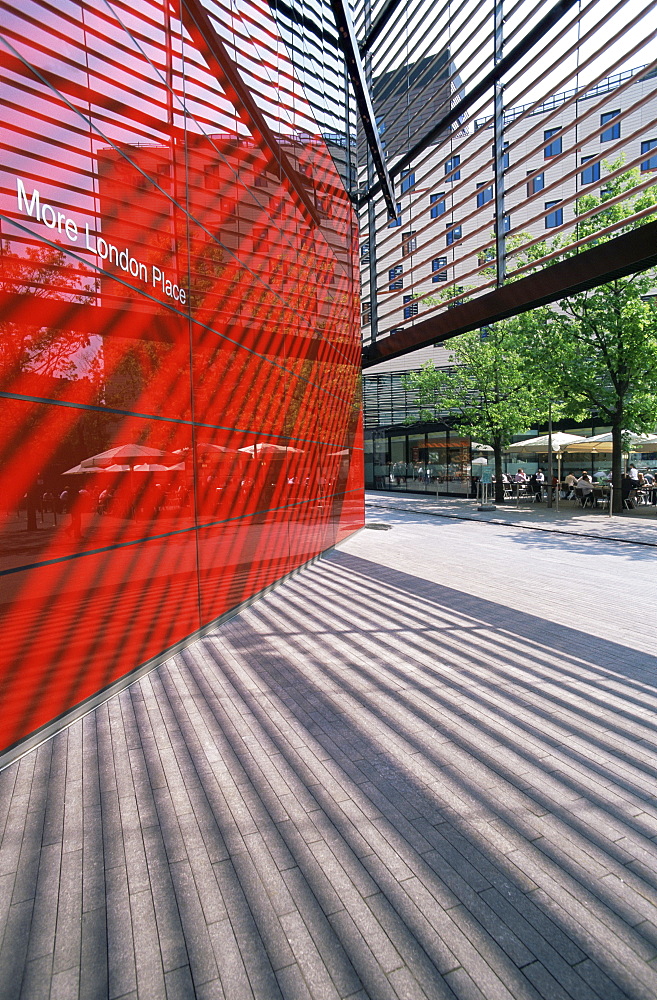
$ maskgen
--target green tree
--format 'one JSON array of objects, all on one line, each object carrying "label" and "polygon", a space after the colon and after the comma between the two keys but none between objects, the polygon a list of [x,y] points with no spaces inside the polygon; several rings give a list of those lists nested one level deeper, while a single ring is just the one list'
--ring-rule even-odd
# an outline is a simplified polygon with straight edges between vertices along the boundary
[{"label": "green tree", "polygon": [[[613,443],[612,464],[613,483],[619,486],[622,468],[623,430],[653,431],[657,423],[657,393],[654,388],[657,369],[657,304],[651,293],[657,284],[657,270],[652,270],[620,278],[560,301],[556,309],[545,309],[518,318],[518,348],[533,379],[544,383],[554,397],[562,400],[564,413],[579,420],[593,412],[611,426]],[[657,186],[635,192],[642,176],[635,170],[618,173],[623,161],[603,165],[609,173],[617,176],[607,177],[600,196],[588,195],[577,201],[578,238],[592,237],[603,242],[657,217],[649,214],[635,221],[632,217],[657,205]],[[616,488],[614,502],[617,512],[621,509],[621,491]],[[625,223],[608,234],[604,230],[619,223]]]},{"label": "green tree", "polygon": [[503,502],[502,453],[514,435],[522,432],[544,415],[545,404],[539,387],[528,380],[523,356],[517,349],[518,319],[501,321],[490,328],[483,340],[479,332],[466,333],[453,340],[450,361],[454,367],[445,370],[428,361],[419,371],[409,373],[403,380],[406,389],[416,394],[421,419],[430,420],[449,414],[458,430],[492,447],[495,461],[495,502]]}]

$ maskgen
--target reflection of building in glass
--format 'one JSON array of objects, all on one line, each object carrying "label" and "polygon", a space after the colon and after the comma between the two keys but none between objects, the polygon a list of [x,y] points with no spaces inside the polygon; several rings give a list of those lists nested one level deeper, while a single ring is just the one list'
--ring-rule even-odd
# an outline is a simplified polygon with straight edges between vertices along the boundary
[{"label": "reflection of building in glass", "polygon": [[[421,140],[441,117],[452,102],[460,83],[447,51],[436,57],[429,57],[414,63],[403,63],[395,69],[375,76],[372,82],[372,97],[382,143],[389,158],[395,157],[407,151],[413,143]],[[439,138],[443,139],[450,132],[447,127]],[[361,160],[366,153],[362,148]]]},{"label": "reflection of building in glass", "polygon": [[[254,16],[264,31],[249,43],[257,75],[241,85],[225,41],[236,37],[232,14],[209,4],[183,5],[184,27],[157,1],[126,26],[111,13],[86,11],[84,24],[69,11],[41,8],[42,31],[69,39],[66,62],[43,84],[43,48],[24,5],[15,5],[13,30],[22,38],[21,77],[6,74],[0,86],[3,102],[0,202],[3,224],[0,260],[0,387],[4,394],[0,473],[0,614],[3,632],[3,749],[191,637],[358,528],[363,520],[358,326],[354,260],[357,237],[354,210],[322,133],[329,130],[306,101],[273,19],[260,7]],[[332,143],[344,151],[344,101],[333,109]],[[44,220],[31,193],[36,187],[47,210]],[[292,108],[282,108],[281,90],[295,94]],[[24,181],[26,198],[17,206],[17,176]]]}]

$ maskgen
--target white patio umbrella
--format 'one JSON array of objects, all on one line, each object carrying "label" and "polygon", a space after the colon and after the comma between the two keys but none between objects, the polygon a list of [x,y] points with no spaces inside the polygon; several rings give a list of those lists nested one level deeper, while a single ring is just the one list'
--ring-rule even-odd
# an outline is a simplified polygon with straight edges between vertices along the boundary
[{"label": "white patio umbrella", "polygon": [[[536,453],[548,453],[549,447],[549,435],[542,435],[509,445],[505,450],[508,452],[521,454]],[[552,434],[552,449],[553,453],[557,454],[564,450],[567,445],[573,444],[585,440],[581,435],[574,435],[562,432],[556,432]]]},{"label": "white patio umbrella", "polygon": [[[549,435],[541,435],[511,445],[505,450],[510,453],[523,454],[531,454],[536,453],[541,454],[549,452]],[[561,483],[561,461],[563,452],[570,446],[584,440],[583,436],[570,434],[563,432],[554,432],[552,436],[552,451],[557,457],[557,478]]]},{"label": "white patio umbrella", "polygon": [[472,460],[471,465],[486,465],[488,464],[488,460],[483,457],[479,457]]},{"label": "white patio umbrella", "polygon": [[480,443],[472,441],[471,444],[471,450],[481,452],[493,452],[493,448],[485,444]]}]

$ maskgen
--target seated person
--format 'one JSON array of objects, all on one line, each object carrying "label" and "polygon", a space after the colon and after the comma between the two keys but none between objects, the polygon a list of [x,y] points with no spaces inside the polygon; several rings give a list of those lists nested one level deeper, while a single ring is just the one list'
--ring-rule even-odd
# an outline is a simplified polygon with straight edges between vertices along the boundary
[{"label": "seated person", "polygon": [[593,499],[592,495],[593,489],[593,485],[587,472],[583,472],[582,476],[577,482],[575,488],[576,495],[581,500],[582,506],[593,505]]},{"label": "seated person", "polygon": [[565,499],[571,499],[575,496],[574,492],[575,486],[577,482],[577,477],[573,473],[569,473],[565,479]]},{"label": "seated person", "polygon": [[545,477],[542,469],[540,467],[530,478],[531,489],[535,499],[535,502],[542,502],[542,488],[545,481]]},{"label": "seated person", "polygon": [[636,481],[627,473],[621,478],[621,493],[623,502],[630,500],[632,507],[634,504],[634,499],[633,494],[636,487]]}]

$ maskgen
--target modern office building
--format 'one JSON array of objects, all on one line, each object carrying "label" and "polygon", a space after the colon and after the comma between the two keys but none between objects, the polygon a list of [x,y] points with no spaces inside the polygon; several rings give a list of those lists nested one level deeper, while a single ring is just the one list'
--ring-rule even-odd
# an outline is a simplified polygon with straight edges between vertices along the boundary
[{"label": "modern office building", "polygon": [[[584,93],[573,89],[554,94],[540,104],[528,103],[503,111],[503,157],[498,174],[504,186],[503,236],[511,244],[544,245],[546,254],[561,240],[577,239],[576,200],[591,193],[600,197],[607,175],[634,168],[643,188],[657,183],[657,69],[641,64],[601,80]],[[421,177],[410,166],[399,176],[397,218],[381,221],[377,237],[377,319],[380,335],[405,332],[427,316],[455,307],[463,290],[470,296],[489,286],[495,263],[495,222],[494,117],[489,115],[469,121],[462,130],[461,143],[470,154],[454,153],[452,144],[440,137],[427,150]],[[365,479],[369,488],[467,494],[471,491],[470,443],[446,424],[418,422],[414,399],[403,387],[403,375],[430,360],[441,367],[451,364],[448,347],[438,343],[368,367],[364,375]],[[363,313],[362,328],[365,343],[371,339],[370,278],[370,236],[366,233],[361,245]],[[590,433],[609,430],[592,419],[587,428]],[[443,110],[451,107],[446,96]]]},{"label": "modern office building", "polygon": [[[339,541],[363,524],[363,456],[360,367],[399,365],[398,358],[542,301],[554,300],[584,276],[591,283],[647,266],[656,245],[649,222],[609,264],[591,240],[565,278],[548,252],[536,262],[542,273],[524,277],[511,236],[560,233],[566,246],[578,241],[571,208],[579,190],[593,186],[602,160],[623,149],[650,182],[653,170],[655,62],[650,46],[651,1],[621,0],[604,13],[594,1],[436,4],[433,0],[363,0],[353,12],[343,0],[307,3],[255,0],[231,7],[208,0],[113,2],[24,0],[4,4],[0,32],[3,104],[0,179],[0,313],[2,706],[2,748],[18,747],[160,659]],[[445,430],[404,443],[404,460],[451,467],[457,481],[468,476],[468,443]],[[358,308],[359,258],[370,266],[361,315]],[[467,305],[459,301],[465,283],[474,287]],[[436,288],[453,290],[432,305]]]},{"label": "modern office building", "polygon": [[[591,193],[599,196],[611,164],[622,158],[622,170],[637,169],[644,184],[657,183],[657,70],[638,66],[604,79],[582,95],[570,90],[555,94],[539,105],[527,104],[505,110],[503,124],[504,233],[510,245],[519,239],[525,243],[546,241],[548,253],[555,238],[574,231],[577,199]],[[442,289],[449,289],[455,301],[463,288],[470,292],[490,282],[490,261],[494,261],[495,181],[493,161],[494,121],[491,115],[468,121],[461,141],[468,154],[453,154],[442,140],[428,148],[421,176],[410,167],[398,182],[398,216],[381,227],[377,241],[377,264],[383,277],[378,290],[379,335],[388,330],[409,329],[435,307]],[[362,269],[364,302],[368,291],[369,266]],[[370,323],[362,322],[363,341],[371,340]]]},{"label": "modern office building", "polygon": [[154,663],[363,524],[363,489],[356,217],[331,151],[349,149],[345,100],[323,92],[324,120],[312,109],[268,5],[244,5],[239,15],[212,3],[186,2],[174,16],[170,4],[152,0],[125,8],[90,2],[51,5],[31,0],[4,9],[1,26],[2,90],[0,396],[2,455],[0,494],[1,659],[2,720],[0,750],[15,747],[73,709],[83,710],[115,683]]}]

